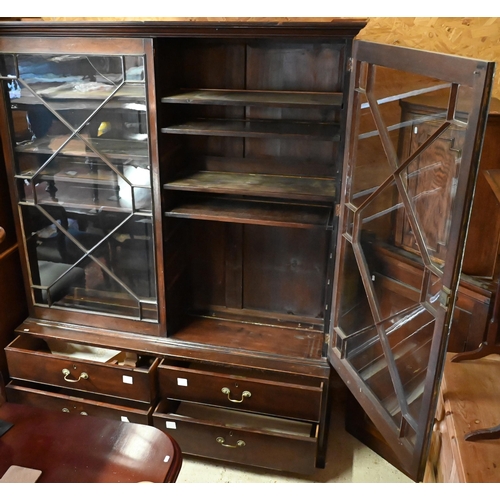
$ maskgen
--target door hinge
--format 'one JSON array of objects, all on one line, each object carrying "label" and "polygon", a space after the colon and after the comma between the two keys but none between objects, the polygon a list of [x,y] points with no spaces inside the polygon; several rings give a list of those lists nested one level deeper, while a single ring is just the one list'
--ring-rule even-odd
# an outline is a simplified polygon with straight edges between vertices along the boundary
[{"label": "door hinge", "polygon": [[337,204],[335,205],[334,214],[337,218],[338,217],[340,216],[340,204]]},{"label": "door hinge", "polygon": [[451,290],[446,287],[443,286],[440,292],[439,298],[439,302],[441,306],[445,309],[449,308],[450,302]]},{"label": "door hinge", "polygon": [[347,72],[352,72],[353,68],[353,58],[351,57],[349,57],[347,61],[346,68]]}]

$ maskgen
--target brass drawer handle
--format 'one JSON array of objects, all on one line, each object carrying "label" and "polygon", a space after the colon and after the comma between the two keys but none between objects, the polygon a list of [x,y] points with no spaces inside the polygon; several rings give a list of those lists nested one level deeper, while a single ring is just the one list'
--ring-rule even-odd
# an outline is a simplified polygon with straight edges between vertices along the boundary
[{"label": "brass drawer handle", "polygon": [[71,383],[76,383],[83,379],[85,380],[89,378],[88,374],[86,372],[82,372],[78,379],[70,379],[66,378],[70,375],[70,370],[66,369],[61,370],[64,376],[64,380]]},{"label": "brass drawer handle", "polygon": [[[62,412],[66,413],[70,413],[70,410],[67,408],[62,408]],[[80,415],[84,416],[88,416],[88,413],[84,411],[82,411],[81,410]]]},{"label": "brass drawer handle", "polygon": [[238,440],[236,444],[237,445],[233,445],[225,444],[225,439],[222,437],[217,437],[216,440],[217,443],[220,444],[225,447],[232,448],[236,448],[245,446],[245,442],[242,440]]},{"label": "brass drawer handle", "polygon": [[250,398],[252,396],[251,395],[250,391],[243,391],[242,396],[240,400],[231,399],[230,394],[231,392],[229,388],[225,387],[221,389],[222,393],[227,395],[229,401],[233,402],[234,403],[242,403],[245,397],[246,398]]}]

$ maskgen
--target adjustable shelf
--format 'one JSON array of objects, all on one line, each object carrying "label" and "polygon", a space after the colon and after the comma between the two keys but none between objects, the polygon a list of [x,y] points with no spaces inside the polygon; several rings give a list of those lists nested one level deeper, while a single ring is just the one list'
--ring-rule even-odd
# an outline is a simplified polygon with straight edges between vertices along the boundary
[{"label": "adjustable shelf", "polygon": [[[148,142],[146,141],[103,139],[93,139],[87,139],[93,145],[95,149],[109,158],[124,160],[147,160],[149,157]],[[18,145],[16,148],[16,153],[42,154],[51,155],[57,151],[67,138],[67,136],[47,136],[25,144]],[[98,158],[99,156],[95,153],[81,140],[76,137],[66,144],[57,154],[67,156],[90,157]]]},{"label": "adjustable shelf", "polygon": [[341,92],[301,92],[279,91],[243,90],[234,90],[226,89],[222,90],[208,89],[183,89],[176,93],[162,98],[161,103],[184,104],[250,106],[297,107],[304,108],[317,107],[342,108],[343,96]]},{"label": "adjustable shelf", "polygon": [[[38,85],[31,86],[32,90],[53,108],[58,110],[95,109],[106,99],[110,96],[115,87],[110,85],[100,88],[99,87],[79,90],[78,84],[74,83],[51,86],[50,87]],[[138,111],[146,111],[146,99],[143,84],[133,84],[129,83],[124,85],[115,93],[110,101],[106,104],[106,108],[132,109]],[[21,97],[12,100],[12,104],[18,107],[36,105],[43,105],[42,100],[35,96],[32,92],[25,88],[21,89]]]},{"label": "adjustable shelf", "polygon": [[199,171],[177,180],[166,183],[163,188],[170,190],[201,192],[208,192],[212,193],[275,197],[289,199],[332,202],[335,198],[335,178],[319,178],[291,176],[277,176],[273,175],[219,172]]},{"label": "adjustable shelf", "polygon": [[332,207],[320,206],[294,205],[290,204],[248,201],[244,200],[224,199],[213,198],[185,201],[164,214],[168,217],[216,221],[260,225],[301,228],[319,227],[328,228],[331,219]]},{"label": "adjustable shelf", "polygon": [[200,119],[161,128],[162,133],[171,134],[198,135],[231,137],[274,138],[312,139],[337,142],[340,140],[339,125],[335,123],[326,123],[299,121],[269,120],[255,120]]}]

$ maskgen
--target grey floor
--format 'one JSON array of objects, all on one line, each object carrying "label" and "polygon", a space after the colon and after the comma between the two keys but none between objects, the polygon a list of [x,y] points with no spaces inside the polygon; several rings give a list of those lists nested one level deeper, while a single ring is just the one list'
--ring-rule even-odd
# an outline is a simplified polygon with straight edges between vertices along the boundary
[{"label": "grey floor", "polygon": [[305,476],[273,471],[252,467],[238,466],[213,460],[185,457],[177,483],[412,483],[412,481],[399,471],[344,430],[344,409],[345,393],[341,390],[337,390],[338,397],[333,396],[332,411],[328,444],[327,461],[325,469],[319,470],[310,476]]}]

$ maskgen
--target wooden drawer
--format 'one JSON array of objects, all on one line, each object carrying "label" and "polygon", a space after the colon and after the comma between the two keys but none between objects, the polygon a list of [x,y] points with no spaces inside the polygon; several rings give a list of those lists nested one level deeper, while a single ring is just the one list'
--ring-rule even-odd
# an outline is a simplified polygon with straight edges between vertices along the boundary
[{"label": "wooden drawer", "polygon": [[178,442],[183,452],[187,454],[223,460],[231,462],[305,474],[313,473],[315,469],[317,446],[317,424],[301,422],[213,407],[187,402],[161,401],[153,414],[154,426],[168,433]]},{"label": "wooden drawer", "polygon": [[315,422],[320,422],[323,387],[323,382],[319,379],[292,378],[276,375],[264,374],[254,371],[233,370],[220,367],[209,367],[199,364],[192,364],[188,367],[170,366],[165,359],[160,365],[158,371],[160,395],[163,399],[172,399],[197,402],[276,416],[293,418]]},{"label": "wooden drawer", "polygon": [[144,366],[121,366],[112,362],[92,361],[74,358],[69,355],[52,353],[45,340],[27,335],[19,335],[6,349],[7,364],[11,378],[72,389],[94,394],[102,394],[137,401],[152,403],[156,397],[155,381],[154,376],[159,360],[154,358],[143,358]]},{"label": "wooden drawer", "polygon": [[76,413],[104,418],[112,420],[150,425],[153,407],[146,403],[138,403],[130,402],[130,406],[123,406],[122,401],[102,396],[95,400],[86,399],[79,397],[78,392],[65,389],[56,389],[54,393],[49,387],[22,382],[10,382],[6,387],[7,400],[12,403],[23,404],[68,413]]}]

